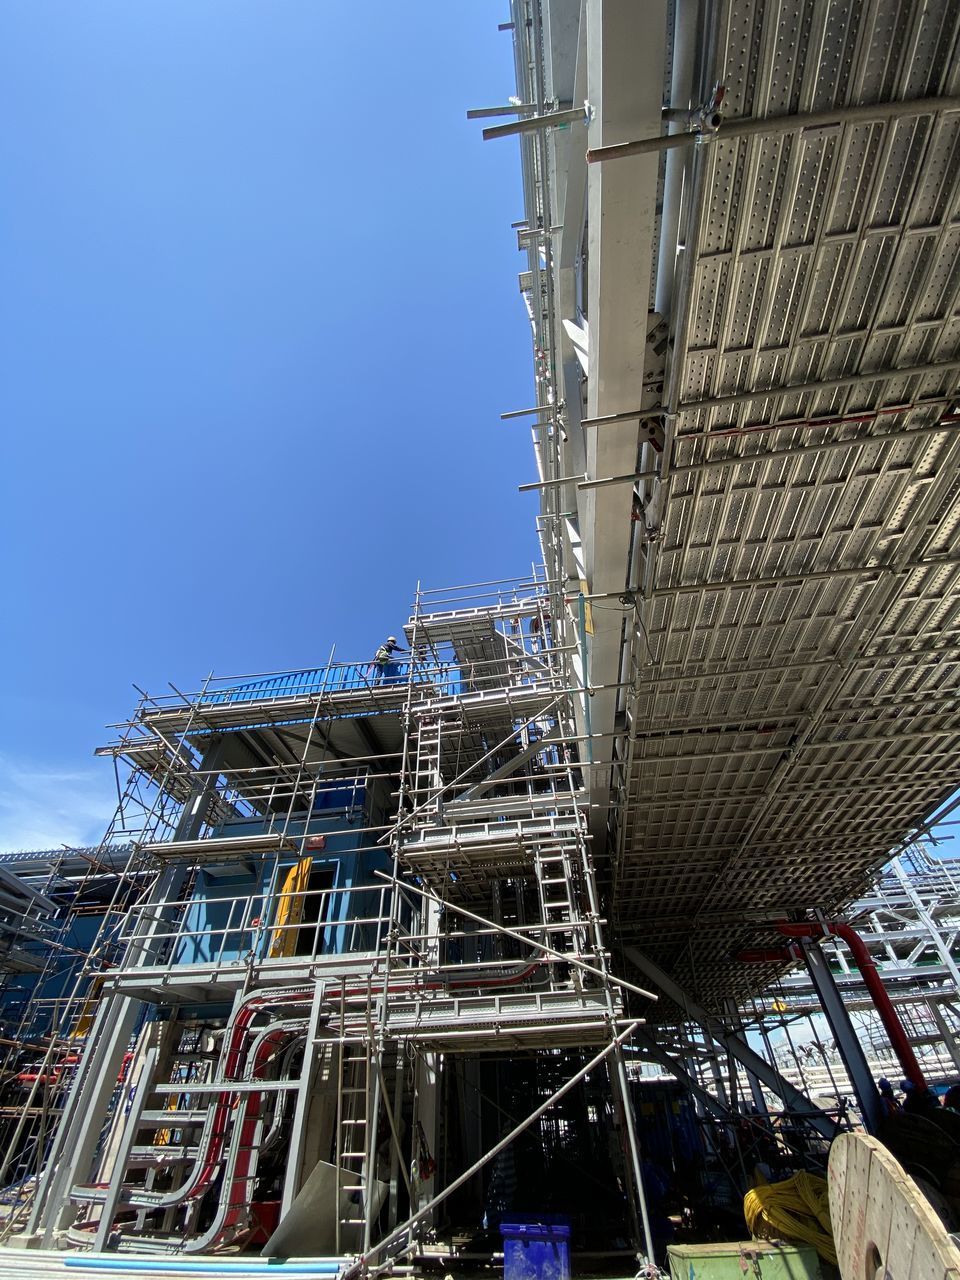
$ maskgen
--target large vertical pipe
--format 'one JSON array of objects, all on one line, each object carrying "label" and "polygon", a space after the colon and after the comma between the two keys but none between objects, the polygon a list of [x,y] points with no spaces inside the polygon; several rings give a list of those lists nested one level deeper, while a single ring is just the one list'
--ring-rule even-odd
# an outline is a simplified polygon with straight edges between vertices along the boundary
[{"label": "large vertical pipe", "polygon": [[919,1090],[927,1090],[927,1084],[908,1038],[878,972],[876,964],[859,934],[846,922],[833,922],[826,925],[816,922],[779,923],[774,926],[785,936],[793,939],[818,938],[832,934],[842,939],[849,949],[871,997],[906,1078]]}]

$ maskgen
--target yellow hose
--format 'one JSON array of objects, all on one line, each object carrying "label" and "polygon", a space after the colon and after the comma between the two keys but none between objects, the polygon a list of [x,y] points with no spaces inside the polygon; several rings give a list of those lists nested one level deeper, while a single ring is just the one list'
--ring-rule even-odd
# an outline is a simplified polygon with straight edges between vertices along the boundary
[{"label": "yellow hose", "polygon": [[827,1181],[823,1178],[803,1171],[786,1180],[772,1184],[763,1184],[747,1192],[744,1201],[744,1215],[753,1238],[771,1240],[782,1239],[792,1243],[811,1244],[822,1258],[833,1265],[838,1263],[830,1220]]}]

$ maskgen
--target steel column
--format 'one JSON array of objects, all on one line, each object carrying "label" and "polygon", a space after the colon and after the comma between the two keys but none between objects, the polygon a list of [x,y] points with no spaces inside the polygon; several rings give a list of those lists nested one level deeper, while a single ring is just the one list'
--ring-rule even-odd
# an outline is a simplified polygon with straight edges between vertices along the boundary
[{"label": "steel column", "polygon": [[801,939],[800,944],[811,980],[831,1029],[846,1070],[857,1098],[865,1128],[872,1134],[877,1133],[882,1117],[879,1094],[857,1034],[820,946],[810,939]]}]

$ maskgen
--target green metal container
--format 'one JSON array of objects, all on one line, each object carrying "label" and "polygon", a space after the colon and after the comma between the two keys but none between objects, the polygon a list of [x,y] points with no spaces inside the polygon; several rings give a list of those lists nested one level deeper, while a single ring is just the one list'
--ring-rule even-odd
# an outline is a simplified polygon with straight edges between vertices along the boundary
[{"label": "green metal container", "polygon": [[813,1246],[798,1246],[759,1241],[670,1245],[667,1250],[671,1280],[821,1280],[819,1258]]}]

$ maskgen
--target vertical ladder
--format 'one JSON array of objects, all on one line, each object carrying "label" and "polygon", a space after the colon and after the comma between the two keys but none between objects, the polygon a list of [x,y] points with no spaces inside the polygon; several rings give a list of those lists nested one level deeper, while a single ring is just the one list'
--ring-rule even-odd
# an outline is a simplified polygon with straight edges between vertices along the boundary
[{"label": "vertical ladder", "polygon": [[452,731],[461,732],[463,727],[461,708],[457,707],[434,711],[421,717],[418,723],[413,774],[413,799],[421,821],[434,822],[440,820],[442,804],[439,793],[443,785],[441,769],[442,748],[444,735]]},{"label": "vertical ladder", "polygon": [[[535,847],[534,862],[542,921],[545,927],[542,938],[544,944],[560,951],[569,949],[578,957],[583,955],[585,949],[581,917],[575,885],[575,870],[569,843],[560,839],[554,844]],[[556,929],[557,925],[569,925],[569,932]]]},{"label": "vertical ladder", "polygon": [[342,1040],[340,1044],[337,1096],[336,1157],[336,1197],[337,1229],[336,1250],[338,1254],[355,1246],[358,1250],[365,1222],[366,1200],[371,1179],[368,1167],[370,1093],[372,1088],[371,1049],[367,1043]]}]

